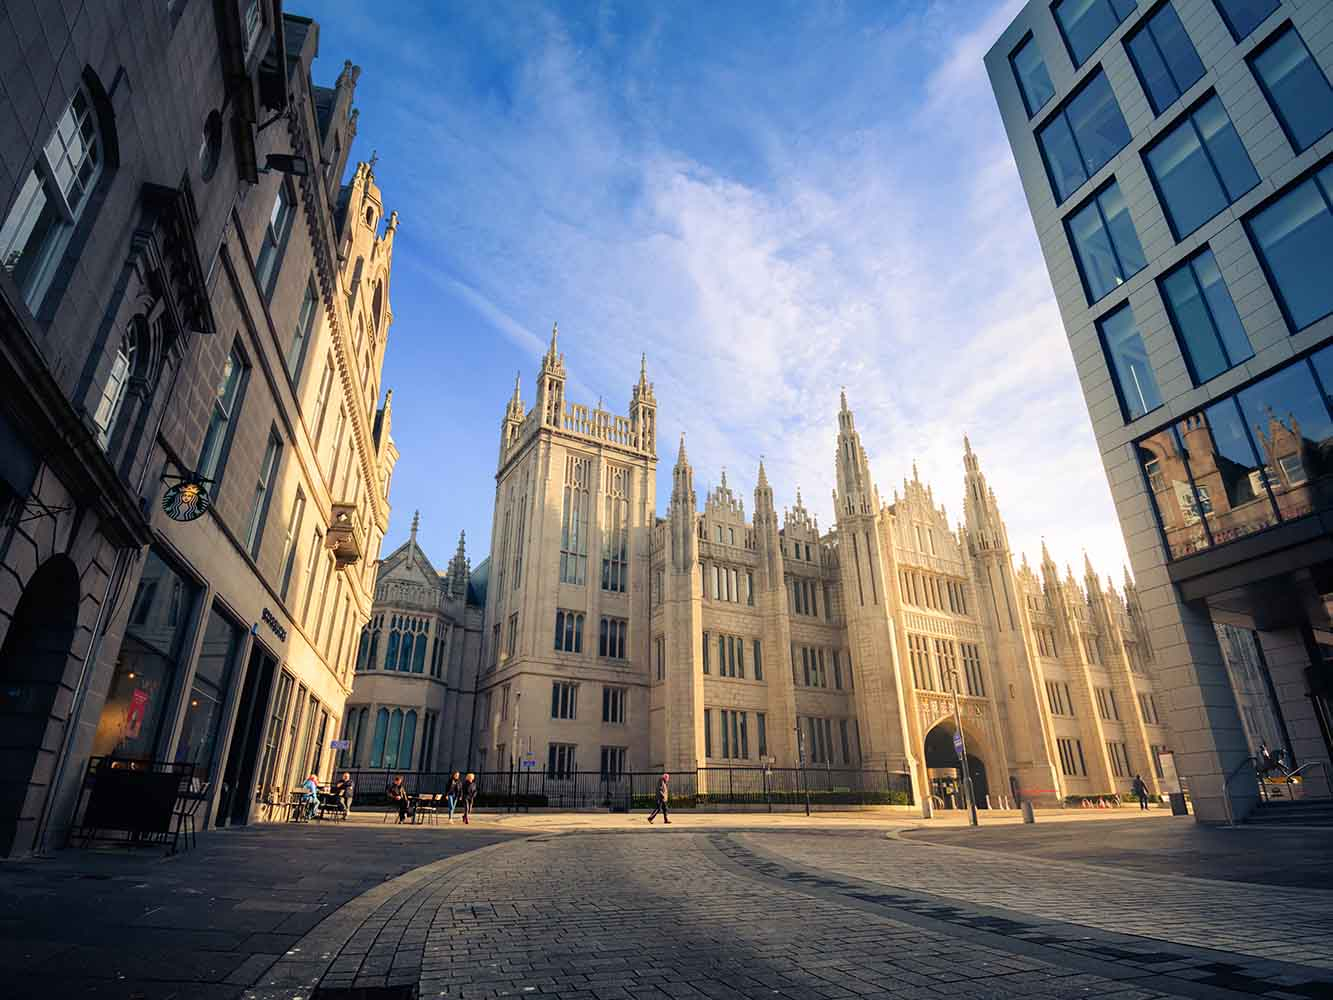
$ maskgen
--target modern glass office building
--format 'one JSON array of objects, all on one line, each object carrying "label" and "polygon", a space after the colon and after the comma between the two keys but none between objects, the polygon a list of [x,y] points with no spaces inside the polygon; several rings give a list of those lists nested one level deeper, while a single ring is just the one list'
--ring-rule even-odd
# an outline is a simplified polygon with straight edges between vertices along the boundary
[{"label": "modern glass office building", "polygon": [[1333,2],[1323,0],[1031,0],[988,52],[985,62],[1044,254],[1130,554],[1167,698],[1178,768],[1189,780],[1198,818],[1211,821],[1248,812],[1257,797],[1242,718],[1214,622],[1250,632],[1273,712],[1262,739],[1307,767],[1309,792],[1323,786],[1333,737],[1333,241]]}]

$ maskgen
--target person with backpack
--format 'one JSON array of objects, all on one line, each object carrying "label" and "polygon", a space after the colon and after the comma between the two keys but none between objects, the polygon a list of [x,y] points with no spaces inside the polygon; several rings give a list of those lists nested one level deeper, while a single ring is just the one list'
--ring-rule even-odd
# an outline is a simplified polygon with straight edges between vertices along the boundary
[{"label": "person with backpack", "polygon": [[1141,810],[1148,810],[1149,806],[1149,793],[1147,787],[1140,774],[1136,774],[1133,780],[1132,788],[1134,793],[1138,798]]}]

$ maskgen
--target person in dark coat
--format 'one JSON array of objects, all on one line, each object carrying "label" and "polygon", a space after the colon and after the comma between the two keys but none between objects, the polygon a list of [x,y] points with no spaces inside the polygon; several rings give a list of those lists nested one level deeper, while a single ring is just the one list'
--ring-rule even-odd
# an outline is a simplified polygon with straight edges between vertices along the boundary
[{"label": "person in dark coat", "polygon": [[387,797],[397,805],[399,814],[397,822],[404,823],[410,815],[411,807],[410,798],[401,775],[395,777],[386,790]]},{"label": "person in dark coat", "polygon": [[668,805],[670,774],[663,773],[657,785],[655,806],[647,821],[652,823],[657,814],[662,813],[664,824],[669,824]]},{"label": "person in dark coat", "polygon": [[459,772],[454,771],[447,786],[446,797],[450,823],[454,822],[455,812],[462,794],[462,780]]},{"label": "person in dark coat", "polygon": [[477,781],[474,773],[470,772],[465,776],[462,787],[463,807],[463,824],[469,824],[470,817],[477,792]]},{"label": "person in dark coat", "polygon": [[1140,775],[1136,774],[1133,781],[1133,791],[1139,800],[1141,810],[1147,810],[1149,807],[1149,794],[1147,786]]}]

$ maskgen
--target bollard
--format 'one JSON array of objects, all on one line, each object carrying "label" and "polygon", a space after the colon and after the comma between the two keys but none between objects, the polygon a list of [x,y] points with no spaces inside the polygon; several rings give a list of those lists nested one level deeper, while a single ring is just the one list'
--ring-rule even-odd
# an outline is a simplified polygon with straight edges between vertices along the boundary
[{"label": "bollard", "polygon": [[1031,824],[1035,822],[1035,817],[1032,803],[1025,800],[1022,804],[1022,815],[1024,824]]},{"label": "bollard", "polygon": [[922,810],[922,819],[931,819],[933,815],[932,801],[929,798],[923,797],[921,804]]}]

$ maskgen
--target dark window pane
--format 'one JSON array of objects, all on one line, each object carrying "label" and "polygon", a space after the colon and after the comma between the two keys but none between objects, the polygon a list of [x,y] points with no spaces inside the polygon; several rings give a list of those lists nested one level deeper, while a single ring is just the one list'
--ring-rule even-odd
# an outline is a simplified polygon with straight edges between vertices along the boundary
[{"label": "dark window pane", "polygon": [[1289,366],[1237,395],[1247,425],[1253,432],[1264,463],[1264,474],[1284,518],[1299,517],[1327,504],[1333,492],[1333,425],[1323,398],[1306,364],[1302,362]]},{"label": "dark window pane", "polygon": [[1127,42],[1127,47],[1155,113],[1159,113],[1172,104],[1181,94],[1172,77],[1152,35],[1148,30],[1142,30]]},{"label": "dark window pane", "polygon": [[1306,149],[1333,128],[1333,90],[1321,69],[1313,60],[1295,28],[1288,28],[1271,44],[1250,60],[1290,141],[1298,152]]},{"label": "dark window pane", "polygon": [[1189,36],[1185,30],[1173,5],[1167,4],[1159,9],[1150,20],[1150,29],[1169,68],[1175,84],[1180,92],[1184,92],[1204,75],[1204,68]]},{"label": "dark window pane", "polygon": [[1130,134],[1106,76],[1099,72],[1079,93],[1069,100],[1066,114],[1089,176],[1095,173],[1129,142]]},{"label": "dark window pane", "polygon": [[1220,100],[1215,95],[1198,109],[1193,116],[1208,152],[1227,191],[1230,201],[1234,201],[1254,187],[1259,179],[1256,171]]},{"label": "dark window pane", "polygon": [[1119,392],[1126,418],[1131,420],[1141,416],[1161,405],[1161,398],[1142,338],[1131,309],[1127,304],[1100,322],[1103,343]]},{"label": "dark window pane", "polygon": [[1119,186],[1113,183],[1099,195],[1098,199],[1119,260],[1122,280],[1127,279],[1147,265],[1135,228]]},{"label": "dark window pane", "polygon": [[1103,223],[1095,200],[1072,217],[1069,223],[1070,236],[1078,258],[1090,302],[1098,301],[1120,284],[1121,278],[1117,262],[1111,247],[1109,236]]},{"label": "dark window pane", "polygon": [[[1324,195],[1315,179],[1310,179],[1298,185],[1280,199],[1252,217],[1251,228],[1255,242],[1272,278],[1293,327],[1300,330],[1333,311],[1333,284],[1328,277],[1333,271],[1333,222]],[[1333,175],[1333,166],[1320,173]]]},{"label": "dark window pane", "polygon": [[1134,9],[1133,0],[1061,0],[1053,9],[1076,65],[1081,65]]},{"label": "dark window pane", "polygon": [[1212,252],[1206,250],[1194,258],[1193,267],[1230,365],[1238,364],[1252,356],[1253,352],[1230,293],[1221,275]]},{"label": "dark window pane", "polygon": [[1038,132],[1038,139],[1058,201],[1062,202],[1089,178],[1064,114],[1058,114]]},{"label": "dark window pane", "polygon": [[1030,117],[1050,100],[1055,92],[1039,48],[1033,38],[1028,38],[1010,59]]},{"label": "dark window pane", "polygon": [[1207,516],[1214,544],[1221,544],[1272,526],[1277,520],[1271,501],[1264,487],[1262,469],[1256,457],[1249,434],[1233,399],[1227,399],[1206,409],[1201,421],[1197,415],[1186,419],[1180,426],[1188,452],[1188,464],[1194,480],[1202,514]]},{"label": "dark window pane", "polygon": [[1186,264],[1169,275],[1162,282],[1164,296],[1184,353],[1197,383],[1210,379],[1230,367],[1215,330],[1193,270]]},{"label": "dark window pane", "polygon": [[1237,42],[1245,38],[1274,11],[1278,9],[1279,4],[1278,0],[1215,0],[1220,12]]}]

